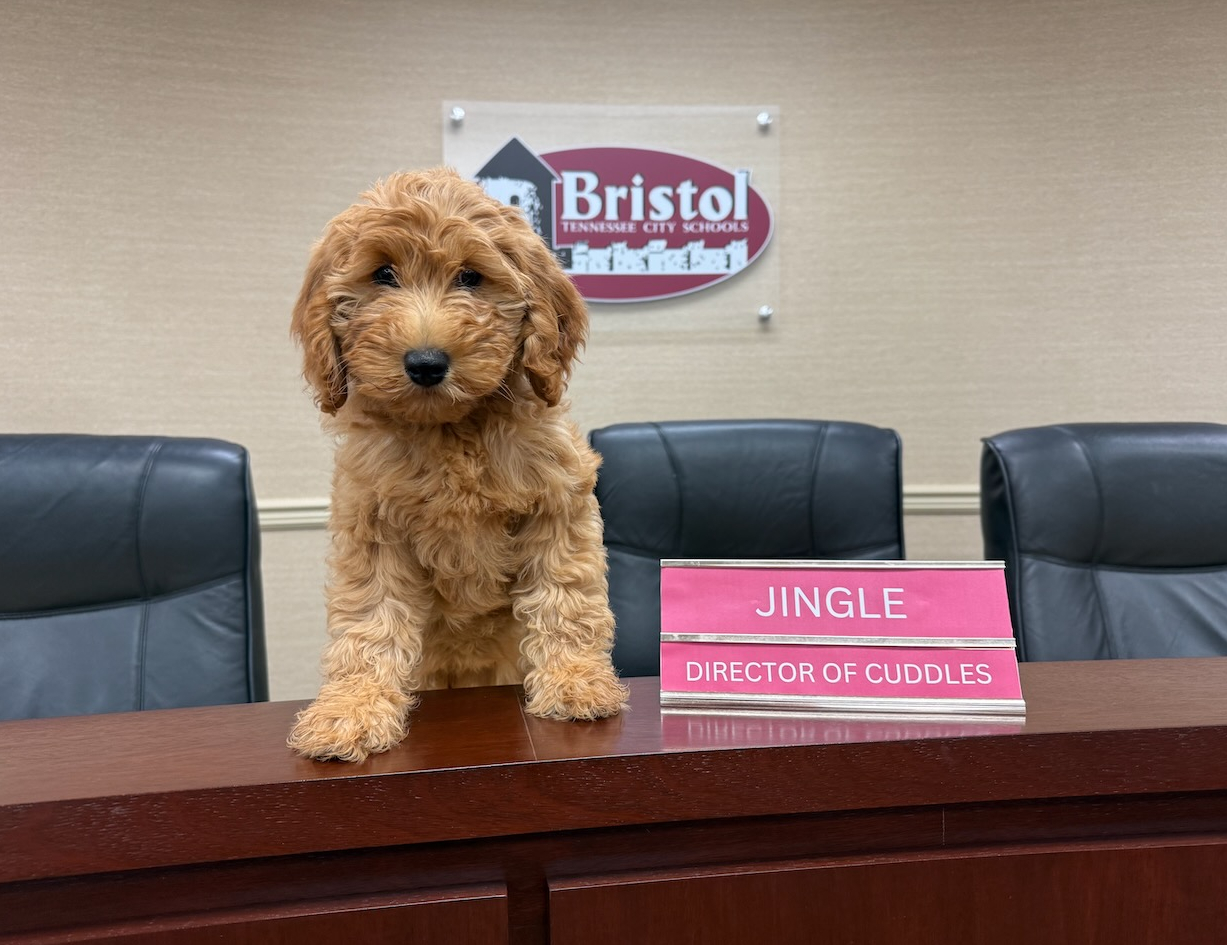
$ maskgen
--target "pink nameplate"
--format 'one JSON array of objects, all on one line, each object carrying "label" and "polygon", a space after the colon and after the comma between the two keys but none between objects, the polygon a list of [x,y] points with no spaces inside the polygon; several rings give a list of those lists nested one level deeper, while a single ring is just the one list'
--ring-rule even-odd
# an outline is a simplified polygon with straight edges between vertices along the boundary
[{"label": "pink nameplate", "polygon": [[841,714],[894,713],[929,715],[1017,715],[1024,710],[1002,565],[996,562],[921,563],[895,562],[663,561],[661,575],[661,705],[718,709],[797,709]]},{"label": "pink nameplate", "polygon": [[783,567],[784,562],[764,562],[759,566],[731,561],[727,567],[709,563],[688,566],[666,560],[661,571],[661,630],[665,634],[810,635],[818,637],[843,637],[954,640],[1013,641],[1003,568],[986,563],[954,566],[935,564],[856,562],[809,562],[803,567]]},{"label": "pink nameplate", "polygon": [[1021,699],[1017,661],[1011,649],[972,650],[968,649],[773,645],[769,644],[666,643],[662,644],[661,688],[673,692],[783,695],[850,698]]}]

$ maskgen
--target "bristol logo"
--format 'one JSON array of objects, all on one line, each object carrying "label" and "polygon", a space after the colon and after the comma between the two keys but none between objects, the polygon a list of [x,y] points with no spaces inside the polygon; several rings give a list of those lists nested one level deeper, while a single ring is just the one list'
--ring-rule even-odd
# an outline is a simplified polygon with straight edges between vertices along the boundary
[{"label": "bristol logo", "polygon": [[586,299],[597,302],[634,302],[676,297],[715,285],[743,271],[760,256],[772,236],[773,218],[767,202],[751,184],[749,169],[728,170],[693,158],[669,152],[627,147],[580,148],[535,154],[518,138],[512,138],[477,172],[476,179],[495,199],[520,208],[536,231],[550,245]]}]

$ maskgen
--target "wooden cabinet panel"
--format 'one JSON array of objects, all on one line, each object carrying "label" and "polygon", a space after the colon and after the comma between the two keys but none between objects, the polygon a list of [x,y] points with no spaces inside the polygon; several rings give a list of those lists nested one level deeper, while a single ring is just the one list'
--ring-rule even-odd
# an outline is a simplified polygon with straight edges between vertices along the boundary
[{"label": "wooden cabinet panel", "polygon": [[948,945],[1154,945],[1210,945],[1221,941],[1227,922],[1227,843],[1110,847],[1036,853],[993,851],[947,858],[921,857],[884,862],[812,865],[800,864],[715,873],[575,880],[550,884],[549,901],[553,945],[659,945],[693,942],[715,945],[769,942],[773,945],[896,945],[932,942]]},{"label": "wooden cabinet panel", "polygon": [[376,945],[411,942],[415,945],[454,945],[459,942],[481,945],[505,945],[508,941],[507,896],[502,887],[484,887],[407,897],[365,897],[357,899],[152,920],[123,927],[98,928],[18,937],[21,945],[39,945],[43,943],[89,943],[93,945],[319,945],[326,942],[342,945]]},{"label": "wooden cabinet panel", "polygon": [[579,724],[526,717],[519,688],[427,692],[402,745],[357,765],[309,762],[284,747],[298,703],[259,704],[0,723],[0,937],[2,945],[264,943],[497,942],[545,945],[552,930],[560,944],[728,942],[983,945],[1221,945],[1227,910],[1227,659],[1028,664],[1021,667],[1028,710],[1022,730],[918,729],[913,722],[670,716],[661,712],[656,679],[629,679],[631,710],[611,719]]}]

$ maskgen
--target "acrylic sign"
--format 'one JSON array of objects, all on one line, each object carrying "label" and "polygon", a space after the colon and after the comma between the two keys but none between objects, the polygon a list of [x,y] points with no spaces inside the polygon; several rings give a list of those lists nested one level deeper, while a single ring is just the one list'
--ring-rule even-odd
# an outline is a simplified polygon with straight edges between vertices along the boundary
[{"label": "acrylic sign", "polygon": [[835,711],[958,714],[1015,714],[1023,705],[1002,567],[999,563],[825,562],[665,562],[661,572],[661,705],[803,708]]}]

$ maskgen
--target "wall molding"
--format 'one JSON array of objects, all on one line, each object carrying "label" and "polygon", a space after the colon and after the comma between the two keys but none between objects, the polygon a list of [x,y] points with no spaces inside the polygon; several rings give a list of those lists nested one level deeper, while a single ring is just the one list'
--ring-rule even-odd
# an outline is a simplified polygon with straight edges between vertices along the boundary
[{"label": "wall molding", "polygon": [[903,486],[903,510],[905,515],[980,515],[980,496],[978,486],[971,485],[941,484],[931,485]]},{"label": "wall molding", "polygon": [[329,511],[329,498],[289,498],[258,501],[257,506],[259,523],[261,531],[283,531],[321,529],[326,528]]},{"label": "wall molding", "polygon": [[[975,485],[930,484],[903,487],[903,510],[905,515],[979,515],[979,490]],[[329,498],[287,498],[262,501],[258,503],[259,524],[262,531],[287,531],[324,529],[328,522]]]}]

